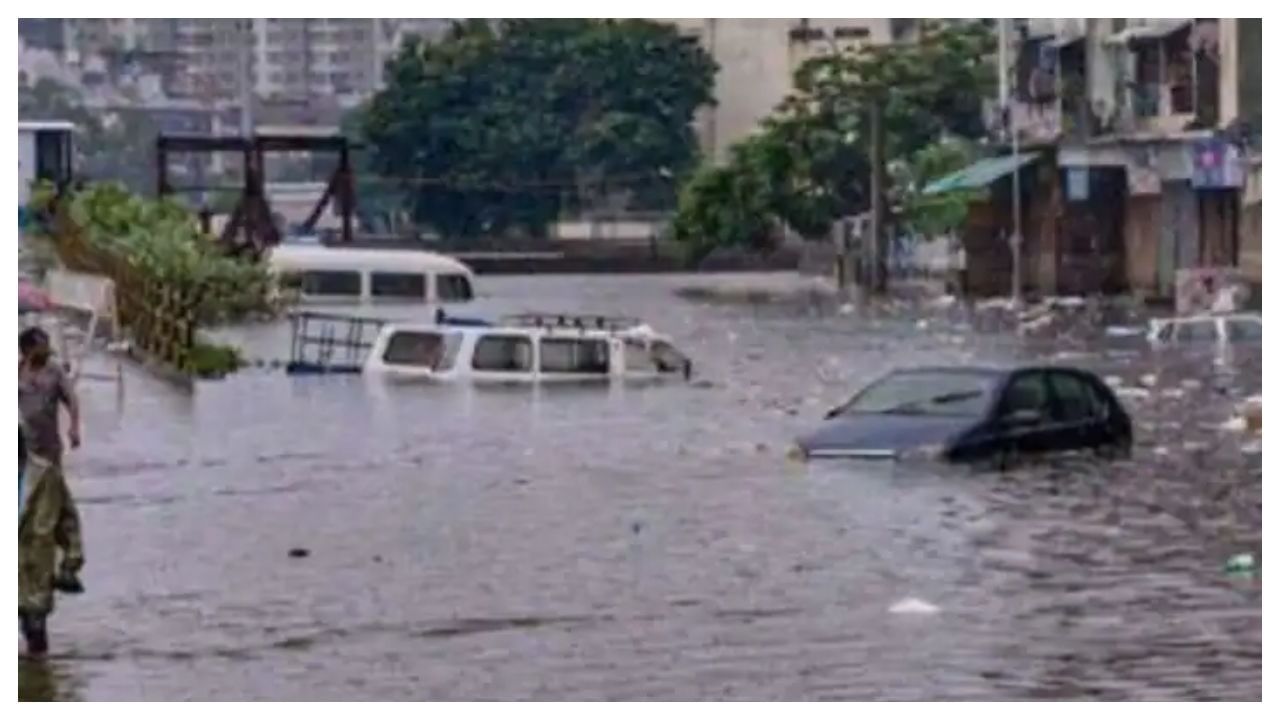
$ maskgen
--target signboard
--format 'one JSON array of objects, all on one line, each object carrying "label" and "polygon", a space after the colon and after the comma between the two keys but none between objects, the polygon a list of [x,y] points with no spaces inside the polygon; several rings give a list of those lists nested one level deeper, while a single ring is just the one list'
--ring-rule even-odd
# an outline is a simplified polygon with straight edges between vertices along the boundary
[{"label": "signboard", "polygon": [[1142,196],[1159,195],[1161,191],[1161,178],[1159,172],[1152,167],[1131,166],[1127,167],[1127,177],[1130,196]]},{"label": "signboard", "polygon": [[1192,169],[1191,186],[1197,189],[1238,189],[1244,185],[1244,175],[1239,148],[1234,145],[1218,139],[1194,141],[1191,146],[1192,160]]}]

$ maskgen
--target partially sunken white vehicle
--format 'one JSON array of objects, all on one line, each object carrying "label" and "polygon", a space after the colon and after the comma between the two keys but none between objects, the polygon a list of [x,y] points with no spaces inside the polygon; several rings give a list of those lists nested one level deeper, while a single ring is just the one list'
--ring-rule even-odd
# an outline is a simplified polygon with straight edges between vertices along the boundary
[{"label": "partially sunken white vehicle", "polygon": [[435,322],[416,324],[311,313],[294,314],[294,339],[288,371],[293,374],[360,373],[394,378],[444,382],[503,383],[541,383],[690,378],[693,363],[675,348],[671,340],[637,319],[599,316],[529,313],[507,317],[497,322],[447,317],[439,310]]}]

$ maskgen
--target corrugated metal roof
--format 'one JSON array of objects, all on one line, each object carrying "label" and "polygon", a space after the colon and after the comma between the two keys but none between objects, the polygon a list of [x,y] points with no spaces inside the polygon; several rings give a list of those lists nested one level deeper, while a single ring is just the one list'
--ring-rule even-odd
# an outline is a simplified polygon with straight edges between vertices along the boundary
[{"label": "corrugated metal roof", "polygon": [[980,160],[961,170],[934,181],[924,188],[923,194],[932,195],[962,189],[974,189],[986,187],[996,180],[1009,174],[1017,168],[1030,164],[1038,158],[1038,153],[1027,153],[1015,156],[1010,155]]}]

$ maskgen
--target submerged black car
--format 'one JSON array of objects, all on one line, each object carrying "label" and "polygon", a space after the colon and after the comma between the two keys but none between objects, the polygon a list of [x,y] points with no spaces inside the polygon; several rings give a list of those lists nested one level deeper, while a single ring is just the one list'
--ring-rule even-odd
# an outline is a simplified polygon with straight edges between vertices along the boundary
[{"label": "submerged black car", "polygon": [[1028,366],[1009,369],[982,367],[926,368],[895,371],[865,388],[843,405],[830,411],[823,426],[797,440],[798,450],[806,458],[886,458],[924,457],[957,461],[998,460],[1002,462],[1012,456],[1061,451],[1093,449],[1103,453],[1127,454],[1132,444],[1132,426],[1129,417],[1108,386],[1090,372],[1073,368]]}]

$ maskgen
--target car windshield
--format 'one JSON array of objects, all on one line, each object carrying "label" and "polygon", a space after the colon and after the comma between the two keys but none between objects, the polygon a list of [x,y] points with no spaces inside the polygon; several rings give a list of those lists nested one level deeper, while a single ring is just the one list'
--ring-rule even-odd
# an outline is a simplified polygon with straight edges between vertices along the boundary
[{"label": "car windshield", "polygon": [[912,372],[893,374],[869,386],[839,411],[838,415],[896,414],[942,416],[977,416],[986,411],[994,382],[993,378],[985,374],[961,372]]}]

